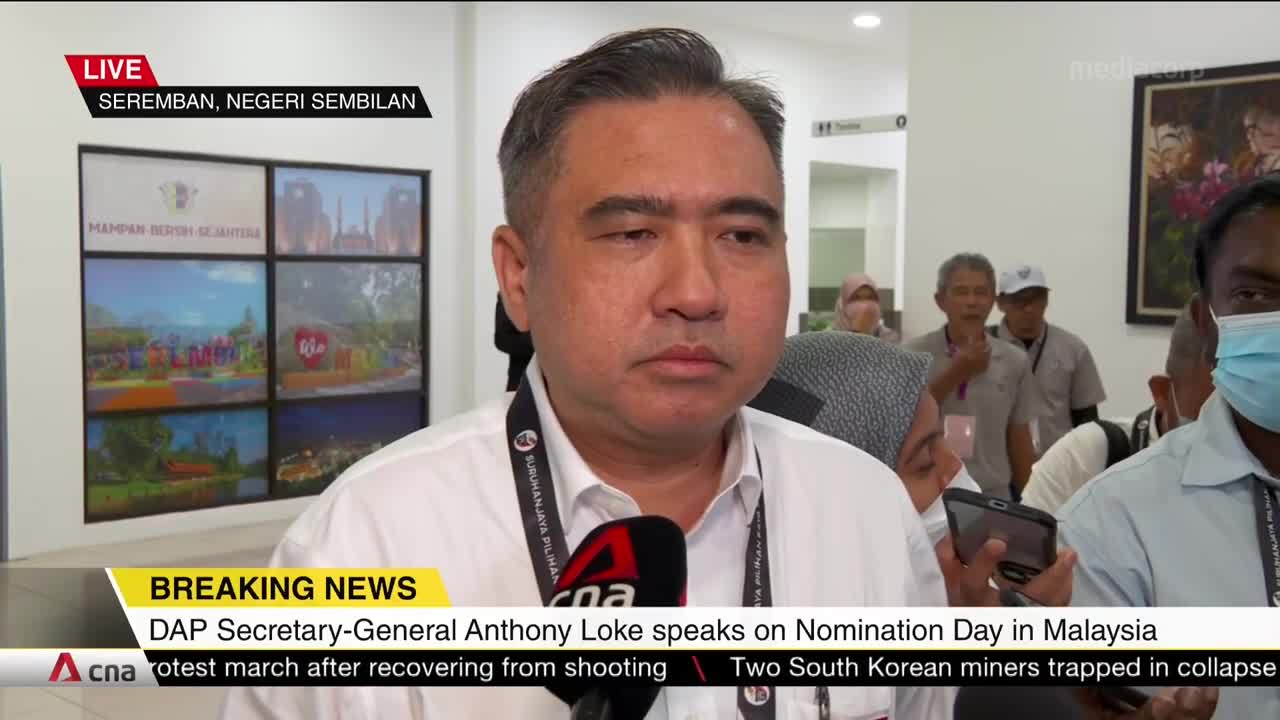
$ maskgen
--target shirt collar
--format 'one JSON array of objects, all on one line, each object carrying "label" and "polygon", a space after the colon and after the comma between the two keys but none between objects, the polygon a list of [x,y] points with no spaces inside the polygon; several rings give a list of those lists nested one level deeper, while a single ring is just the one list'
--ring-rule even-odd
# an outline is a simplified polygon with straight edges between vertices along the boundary
[{"label": "shirt collar", "polygon": [[[608,487],[590,468],[567,436],[550,402],[545,383],[535,355],[529,363],[525,378],[529,385],[536,405],[553,477],[558,509],[565,534],[573,532],[574,507],[587,491],[597,487]],[[744,411],[740,409],[730,423],[726,459],[719,490],[713,503],[719,502],[725,493],[734,491],[746,522],[750,522],[763,491],[763,481],[756,463],[751,428]]]},{"label": "shirt collar", "polygon": [[1191,449],[1182,475],[1182,483],[1187,486],[1213,487],[1228,484],[1253,475],[1276,484],[1259,460],[1247,449],[1239,435],[1228,404],[1219,393],[1214,392],[1202,407],[1198,419],[1187,432]]},{"label": "shirt collar", "polygon": [[1048,330],[1049,324],[1045,322],[1039,335],[1029,348],[1025,345],[1023,341],[1012,334],[1007,325],[1006,321],[1002,320],[998,325],[997,334],[999,338],[1015,345],[1021,349],[1028,350],[1033,349],[1044,342]]}]

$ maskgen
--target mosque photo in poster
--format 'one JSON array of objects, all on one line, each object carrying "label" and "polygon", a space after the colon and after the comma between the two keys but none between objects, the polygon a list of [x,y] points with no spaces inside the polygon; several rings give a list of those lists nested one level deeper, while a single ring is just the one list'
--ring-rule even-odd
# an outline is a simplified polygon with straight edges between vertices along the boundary
[{"label": "mosque photo in poster", "polygon": [[420,175],[278,166],[274,171],[274,219],[276,252],[281,255],[370,256],[416,257],[423,255],[423,202],[424,178]]}]

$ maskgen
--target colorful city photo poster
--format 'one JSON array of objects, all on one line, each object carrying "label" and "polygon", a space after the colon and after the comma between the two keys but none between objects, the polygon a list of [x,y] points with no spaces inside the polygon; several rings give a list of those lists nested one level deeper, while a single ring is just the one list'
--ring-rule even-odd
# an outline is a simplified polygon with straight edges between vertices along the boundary
[{"label": "colorful city photo poster", "polygon": [[275,267],[277,392],[280,398],[296,398],[422,390],[423,380],[422,270],[421,264],[309,262],[281,262]]},{"label": "colorful city photo poster", "polygon": [[274,171],[274,217],[276,253],[287,255],[350,255],[421,256],[423,252],[423,176],[346,170],[276,167]]},{"label": "colorful city photo poster", "polygon": [[268,422],[265,408],[148,415],[107,416],[89,419],[86,426],[86,518],[89,522],[213,507],[261,499],[268,495]]},{"label": "colorful city photo poster", "polygon": [[81,155],[81,190],[84,250],[97,251],[262,255],[266,253],[266,166],[258,165],[85,151]]},{"label": "colorful city photo poster", "polygon": [[89,258],[84,266],[86,407],[88,413],[253,402],[267,398],[267,355],[265,262]]},{"label": "colorful city photo poster", "polygon": [[383,397],[302,403],[282,406],[276,413],[276,441],[277,453],[275,495],[279,497],[293,497],[320,493],[343,472],[360,459],[423,427],[424,404],[422,395],[409,394]]}]

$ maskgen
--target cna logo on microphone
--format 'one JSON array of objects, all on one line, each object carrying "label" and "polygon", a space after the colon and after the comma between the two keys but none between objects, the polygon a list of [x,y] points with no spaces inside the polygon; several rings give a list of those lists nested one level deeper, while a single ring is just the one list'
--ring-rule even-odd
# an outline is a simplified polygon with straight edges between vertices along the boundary
[{"label": "cna logo on microphone", "polygon": [[513,445],[518,452],[528,452],[534,449],[538,443],[538,436],[536,432],[530,429],[527,429],[517,434],[513,441]]}]

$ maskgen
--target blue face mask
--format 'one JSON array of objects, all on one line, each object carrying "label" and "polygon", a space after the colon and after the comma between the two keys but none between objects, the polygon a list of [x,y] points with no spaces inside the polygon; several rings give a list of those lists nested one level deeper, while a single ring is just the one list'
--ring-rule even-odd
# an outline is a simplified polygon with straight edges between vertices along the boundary
[{"label": "blue face mask", "polygon": [[1280,311],[1219,317],[1213,316],[1219,331],[1217,350],[1217,366],[1213,373],[1214,384],[1227,402],[1238,412],[1252,422],[1272,432],[1280,433]]}]

